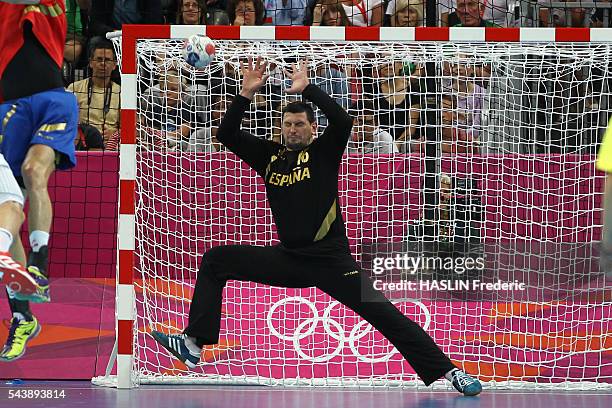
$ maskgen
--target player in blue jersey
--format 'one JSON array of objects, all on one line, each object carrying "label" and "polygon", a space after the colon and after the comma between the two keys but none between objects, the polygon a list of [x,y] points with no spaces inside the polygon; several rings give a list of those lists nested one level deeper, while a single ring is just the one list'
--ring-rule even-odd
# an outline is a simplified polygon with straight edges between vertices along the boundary
[{"label": "player in blue jersey", "polygon": [[[31,251],[27,260],[27,271],[40,287],[36,297],[23,297],[7,288],[12,316],[7,342],[0,352],[0,360],[11,361],[21,357],[25,351],[26,343],[40,331],[40,325],[30,310],[28,300],[47,303],[50,299],[48,288],[48,245],[52,219],[52,206],[47,187],[50,176],[57,169],[67,169],[75,166],[74,140],[76,136],[78,119],[78,109],[75,95],[64,90],[61,72],[67,24],[64,0],[0,0],[0,102],[0,148],[14,175],[26,192],[29,202],[28,220]],[[11,253],[14,260],[26,265],[25,252],[17,233]]]}]

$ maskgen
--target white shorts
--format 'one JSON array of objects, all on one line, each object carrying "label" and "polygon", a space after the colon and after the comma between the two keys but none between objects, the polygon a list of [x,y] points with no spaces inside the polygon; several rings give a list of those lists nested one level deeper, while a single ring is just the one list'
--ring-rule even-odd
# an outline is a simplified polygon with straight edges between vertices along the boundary
[{"label": "white shorts", "polygon": [[3,155],[0,152],[0,205],[6,202],[11,201],[17,202],[23,206],[24,204],[24,197],[20,188],[10,168]]}]

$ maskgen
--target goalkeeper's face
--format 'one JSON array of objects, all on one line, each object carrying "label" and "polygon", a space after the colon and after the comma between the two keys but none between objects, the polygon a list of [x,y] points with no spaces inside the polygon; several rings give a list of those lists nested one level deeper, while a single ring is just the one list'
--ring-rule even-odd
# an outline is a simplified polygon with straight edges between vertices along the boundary
[{"label": "goalkeeper's face", "polygon": [[317,126],[316,122],[309,122],[306,112],[295,113],[285,112],[283,119],[282,127],[283,139],[287,148],[290,150],[301,150],[310,144],[316,131]]}]

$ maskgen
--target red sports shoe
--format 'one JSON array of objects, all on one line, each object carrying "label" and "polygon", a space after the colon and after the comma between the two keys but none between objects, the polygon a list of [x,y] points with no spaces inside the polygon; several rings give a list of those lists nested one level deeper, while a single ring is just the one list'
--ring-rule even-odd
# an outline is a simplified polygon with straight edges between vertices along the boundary
[{"label": "red sports shoe", "polygon": [[16,292],[26,295],[36,294],[38,286],[35,280],[29,275],[24,267],[13,259],[8,252],[0,252],[0,271],[4,274],[0,280],[0,283],[4,284],[10,289]]}]

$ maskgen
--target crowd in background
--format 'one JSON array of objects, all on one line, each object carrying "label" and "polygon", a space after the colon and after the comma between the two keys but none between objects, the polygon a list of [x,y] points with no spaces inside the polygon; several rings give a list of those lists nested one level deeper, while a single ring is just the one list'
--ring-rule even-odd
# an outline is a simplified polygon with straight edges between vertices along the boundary
[{"label": "crowd in background", "polygon": [[[107,33],[121,29],[123,24],[289,25],[356,26],[389,26],[410,27],[425,26],[427,21],[434,21],[426,12],[434,9],[423,0],[96,0],[67,0],[68,34],[65,49],[64,76],[66,88],[76,94],[80,108],[80,132],[74,143],[81,150],[118,150],[120,130],[120,83],[117,57],[111,43],[104,37]],[[392,153],[421,151],[425,136],[417,124],[426,122],[423,111],[423,66],[398,62],[382,63],[370,72],[352,73],[352,77],[362,75],[375,79],[369,83],[353,84],[347,72],[330,67],[317,74],[319,85],[331,94],[345,95],[337,101],[356,115],[356,134],[353,140],[363,142],[349,147],[349,151]],[[592,2],[556,2],[549,0],[436,0],[435,22],[439,26],[470,27],[524,26],[561,27],[595,27],[610,26],[610,0],[599,0]],[[220,109],[213,108],[227,106],[227,95],[221,95],[205,102],[217,113],[208,118],[194,118],[197,96],[186,102],[190,95],[179,72],[167,70],[145,94],[153,113],[142,119],[141,127],[159,135],[154,144],[169,148],[207,151],[220,148],[214,141],[214,121],[218,121]],[[447,79],[442,88],[442,123],[456,124],[443,130],[442,139],[450,143],[442,145],[444,152],[478,152],[479,131],[483,102],[487,92],[487,67],[449,64],[444,67],[445,75],[462,79]],[[354,98],[355,92],[365,92],[364,87],[372,97],[366,100]],[[203,129],[195,129],[194,123],[205,119],[210,126]],[[263,130],[279,127],[269,114],[270,122]],[[592,100],[583,108],[594,109],[597,101]],[[209,147],[196,148],[201,140]],[[269,108],[279,111],[280,103]]]}]

